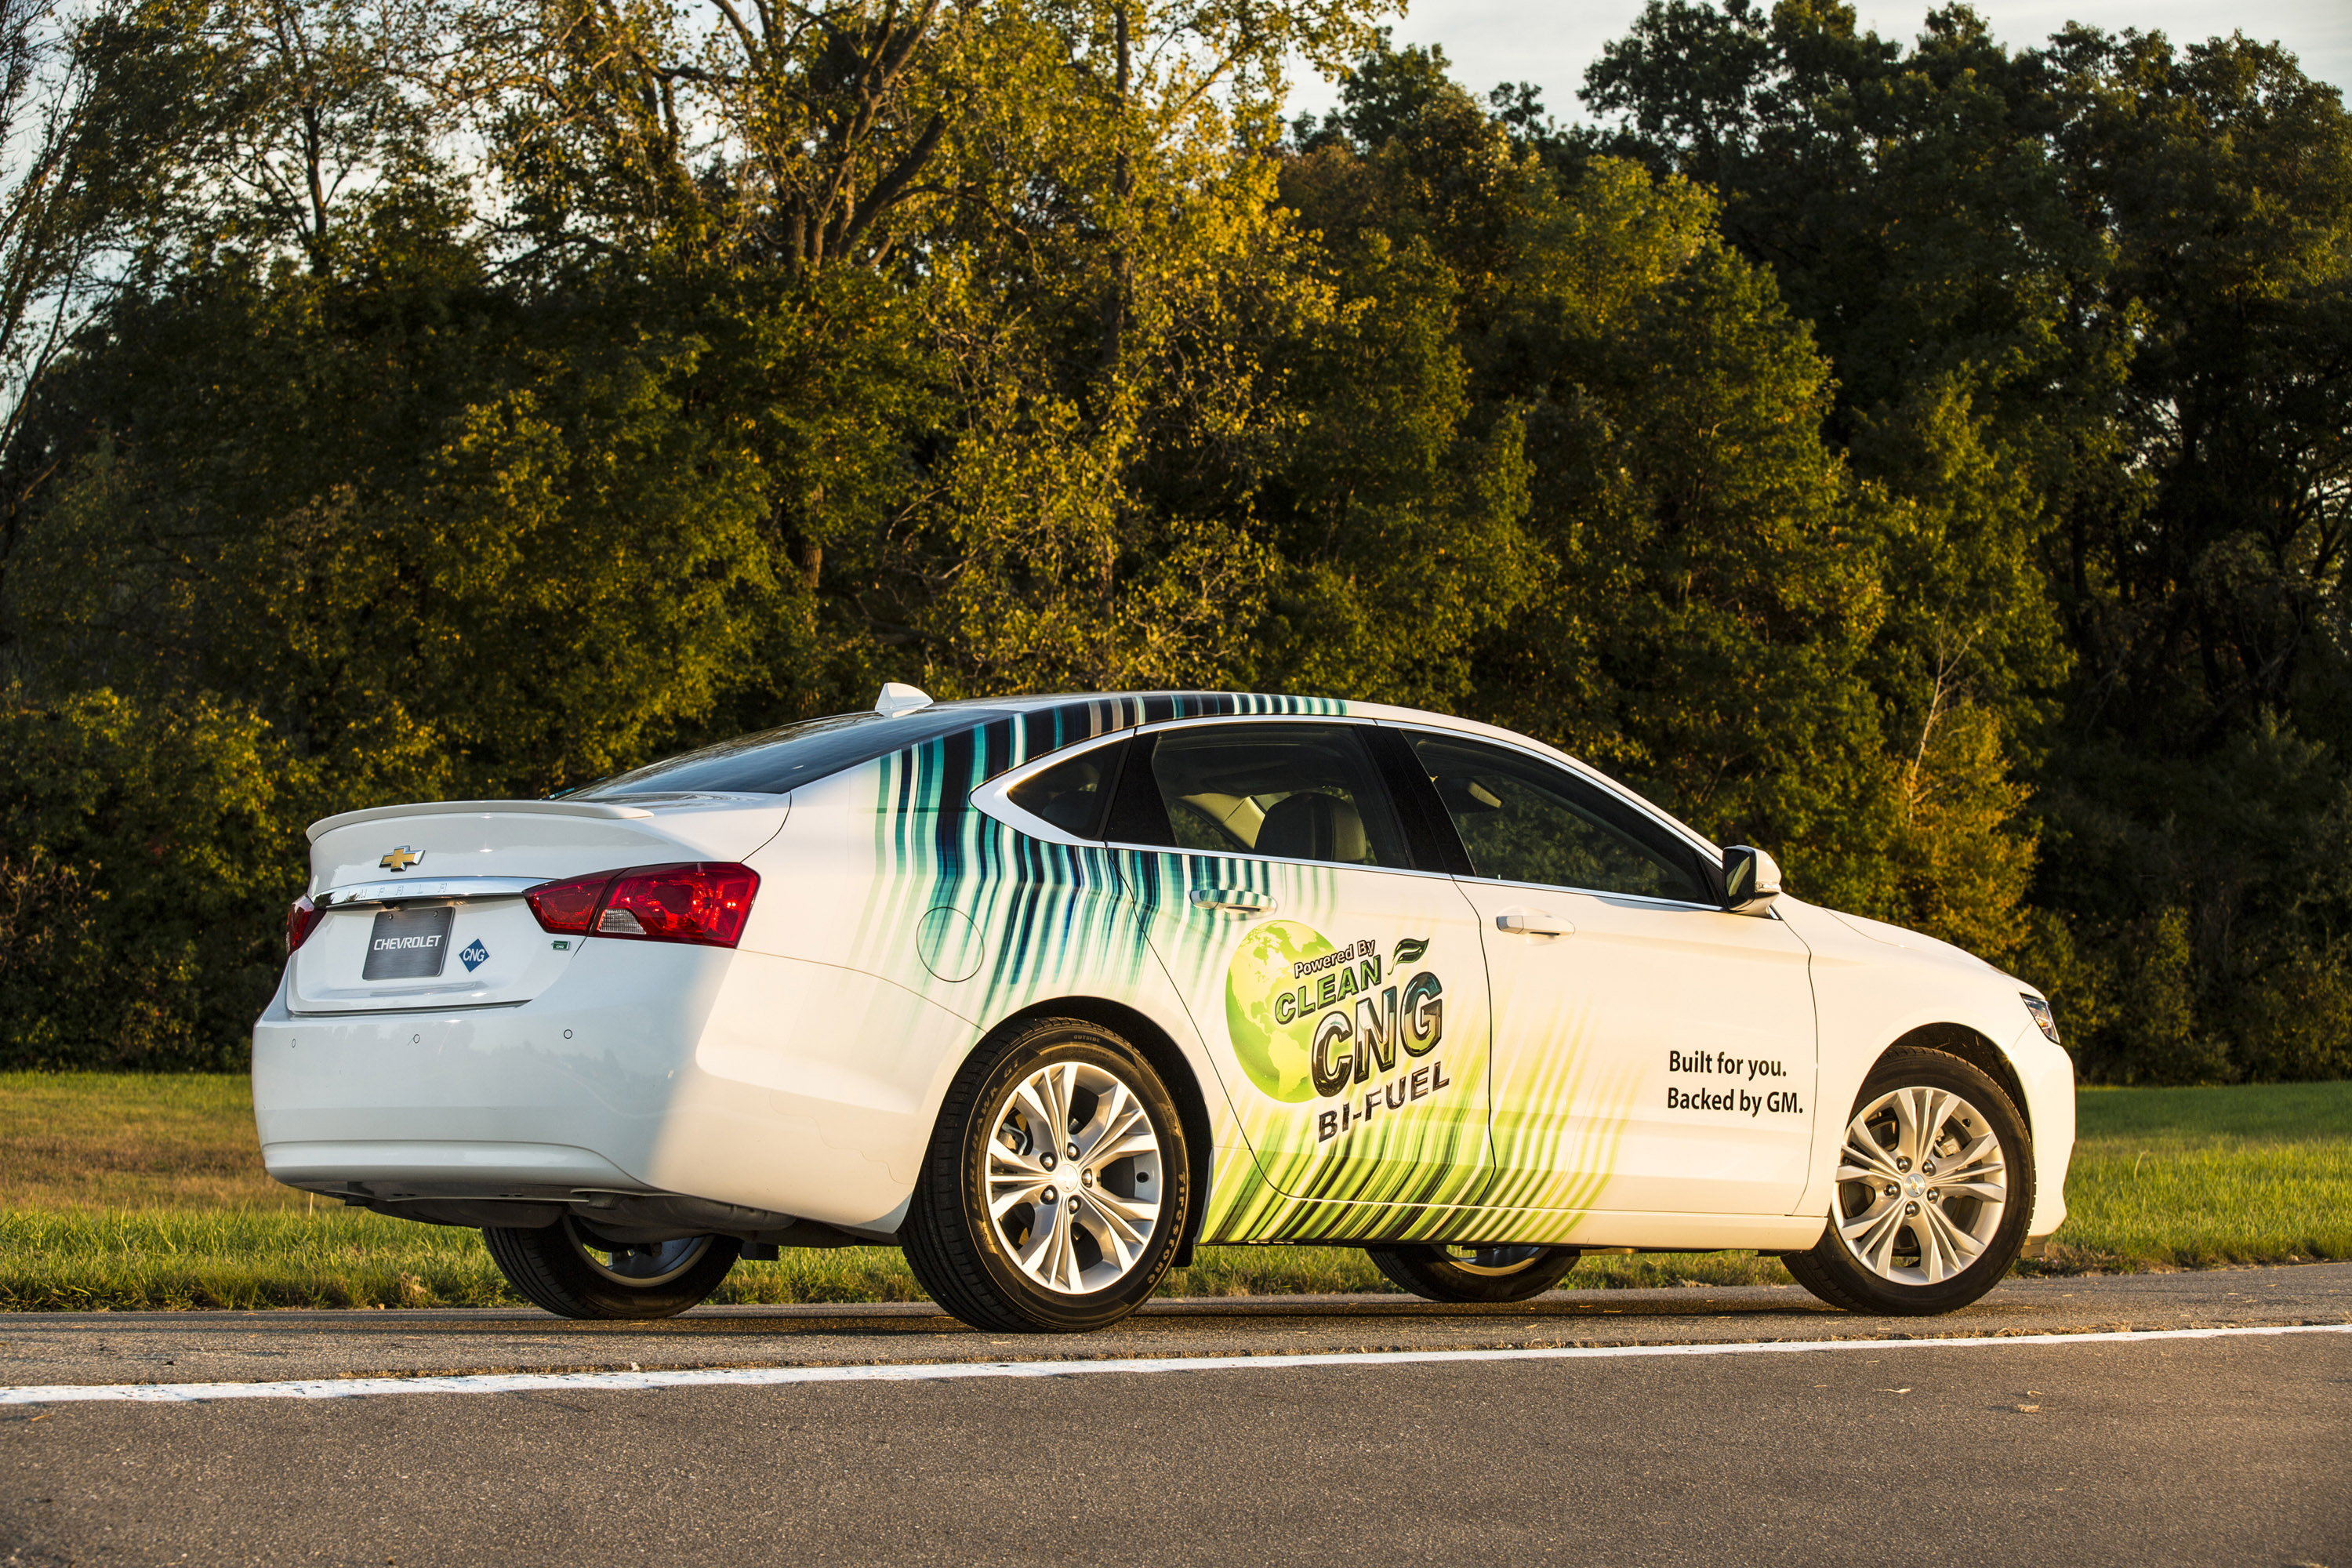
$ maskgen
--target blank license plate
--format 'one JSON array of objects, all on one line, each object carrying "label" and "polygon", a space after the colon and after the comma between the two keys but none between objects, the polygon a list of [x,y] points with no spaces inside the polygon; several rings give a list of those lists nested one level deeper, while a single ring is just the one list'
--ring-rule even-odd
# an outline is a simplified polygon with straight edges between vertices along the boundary
[{"label": "blank license plate", "polygon": [[451,906],[435,908],[383,910],[375,915],[362,976],[368,981],[436,977],[443,973],[455,911]]}]

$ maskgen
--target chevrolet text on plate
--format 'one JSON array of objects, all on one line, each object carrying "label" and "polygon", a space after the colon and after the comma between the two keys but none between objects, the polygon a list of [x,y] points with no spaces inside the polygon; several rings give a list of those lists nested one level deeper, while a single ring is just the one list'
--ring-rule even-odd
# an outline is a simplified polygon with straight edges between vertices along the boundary
[{"label": "chevrolet text on plate", "polygon": [[516,1289],[551,1311],[580,1318],[661,1318],[704,1300],[738,1260],[796,1247],[898,1243],[935,1301],[991,1331],[1084,1331],[1118,1321],[1200,1243],[1360,1245],[1398,1285],[1436,1301],[1517,1301],[1548,1289],[1585,1250],[1759,1248],[1837,1307],[1928,1314],[1971,1303],[2060,1224],[2074,1126],[2072,1068],[2041,994],[1944,942],[1800,900],[1762,850],[1717,845],[1576,760],[1511,731],[1430,713],[1338,700],[1200,691],[934,702],[893,683],[871,711],[790,725],[657,763],[556,800],[423,803],[344,814],[313,825],[310,891],[290,910],[287,971],[253,1037],[255,1106],[268,1168],[280,1182],[415,1222],[477,1227]]}]

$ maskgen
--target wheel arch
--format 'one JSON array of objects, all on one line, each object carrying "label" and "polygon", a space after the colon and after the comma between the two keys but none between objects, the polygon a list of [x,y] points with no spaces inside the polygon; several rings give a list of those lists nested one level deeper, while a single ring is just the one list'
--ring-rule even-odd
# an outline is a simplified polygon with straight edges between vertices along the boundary
[{"label": "wheel arch", "polygon": [[1977,1029],[1957,1023],[1936,1023],[1915,1027],[1886,1045],[1876,1059],[1882,1060],[1891,1051],[1906,1047],[1930,1047],[1961,1058],[1985,1073],[2008,1095],[2030,1133],[2033,1131],[2032,1108],[2021,1074],[2005,1051]]},{"label": "wheel arch", "polygon": [[1134,1045],[1146,1058],[1174,1099],[1186,1137],[1192,1202],[1185,1235],[1181,1238],[1171,1267],[1187,1267],[1204,1222],[1213,1163],[1213,1126],[1206,1099],[1193,1068],[1172,1037],[1149,1015],[1129,1005],[1100,996],[1073,995],[1036,1001],[1001,1019],[988,1034],[991,1040],[1041,1018],[1078,1018],[1112,1031]]}]

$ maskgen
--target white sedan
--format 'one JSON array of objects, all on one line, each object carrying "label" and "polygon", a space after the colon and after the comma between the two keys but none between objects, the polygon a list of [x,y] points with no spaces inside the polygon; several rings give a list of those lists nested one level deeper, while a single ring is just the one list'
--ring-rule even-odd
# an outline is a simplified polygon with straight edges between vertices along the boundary
[{"label": "white sedan", "polygon": [[1549,1289],[1583,1252],[1751,1248],[1778,1254],[1814,1294],[1854,1310],[1928,1314],[1973,1302],[2060,1222],[2074,1121],[2072,1068],[2039,993],[1955,947],[1785,894],[1769,855],[1708,840],[1574,759],[1508,731],[1425,712],[1335,700],[1212,692],[1048,697],[941,704],[893,685],[873,711],[795,724],[658,763],[557,800],[440,802],[352,812],[313,825],[311,890],[289,912],[288,968],[252,1041],[256,1110],[268,1169],[291,1185],[422,1223],[478,1226],[516,1289],[555,1313],[591,1318],[663,1317],[704,1300],[736,1262],[786,1247],[897,1243],[935,1301],[991,1331],[1086,1330],[1118,1320],[1202,1243],[1353,1244],[1404,1289],[1440,1301],[1517,1301]]}]

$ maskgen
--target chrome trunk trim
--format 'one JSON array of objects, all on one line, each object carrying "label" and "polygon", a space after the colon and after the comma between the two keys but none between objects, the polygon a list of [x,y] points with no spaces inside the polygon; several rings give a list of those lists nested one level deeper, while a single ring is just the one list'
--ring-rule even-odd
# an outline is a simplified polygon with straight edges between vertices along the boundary
[{"label": "chrome trunk trim", "polygon": [[544,877],[449,877],[374,881],[332,889],[312,895],[314,904],[320,909],[425,901],[457,901],[517,897],[551,879]]}]

